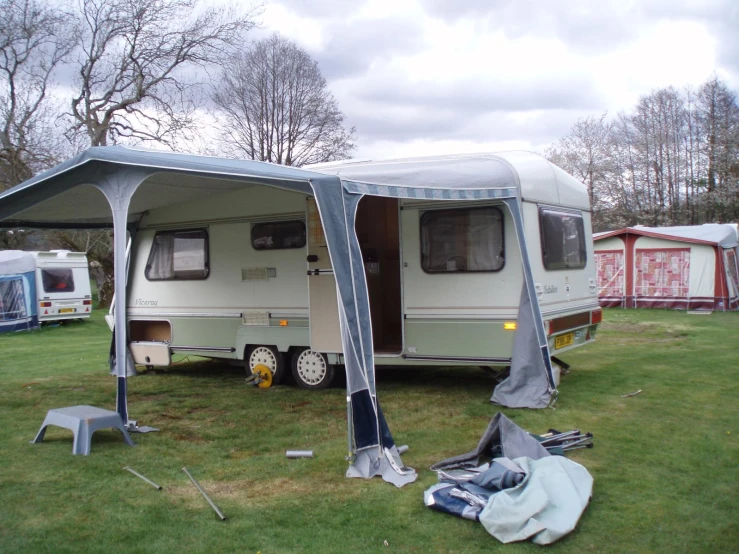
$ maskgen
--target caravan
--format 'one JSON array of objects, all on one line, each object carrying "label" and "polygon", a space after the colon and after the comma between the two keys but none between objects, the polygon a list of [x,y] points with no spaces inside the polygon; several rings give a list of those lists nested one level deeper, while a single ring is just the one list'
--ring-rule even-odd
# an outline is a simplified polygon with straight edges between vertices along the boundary
[{"label": "caravan", "polygon": [[[314,389],[327,387],[343,359],[336,286],[325,237],[314,196],[285,188],[254,185],[147,210],[140,219],[132,240],[126,312],[131,351],[136,363],[149,366],[168,366],[174,353],[240,360],[251,370],[266,366],[277,383],[290,371],[299,387]],[[521,250],[511,213],[502,199],[398,198],[367,194],[359,203],[355,223],[369,296],[375,361],[378,365],[510,366],[523,279]],[[518,177],[531,268],[552,356],[593,341],[600,319],[588,196],[582,183],[537,155],[520,152],[482,156],[493,158],[513,169]],[[416,174],[438,164],[456,164],[457,170],[474,172],[475,156],[375,162],[342,162],[310,167],[313,172],[337,175],[344,181],[378,182],[372,176],[389,170]]]},{"label": "caravan", "polygon": [[35,271],[39,321],[44,322],[89,318],[92,307],[92,300],[87,255],[81,252],[72,252],[65,250],[53,250],[48,252],[29,252],[35,259]]},{"label": "caravan", "polygon": [[27,252],[15,250],[2,250],[0,254],[0,333],[35,329],[39,326],[37,310],[35,279],[35,263],[33,255]]},{"label": "caravan", "polygon": [[377,397],[375,364],[510,366],[510,375],[495,387],[491,400],[507,407],[546,408],[559,395],[551,358],[593,340],[600,319],[587,190],[581,183],[541,157],[528,153],[476,154],[374,162],[347,162],[304,169],[254,162],[116,147],[93,148],[0,195],[0,221],[11,227],[113,228],[116,309],[111,361],[117,377],[116,409],[124,423],[134,425],[128,414],[127,357],[149,366],[170,365],[173,352],[226,358],[279,381],[290,369],[302,388],[323,388],[330,383],[335,366],[343,364],[346,372],[349,476],[368,478],[376,474],[398,485],[415,480],[415,472],[405,471]]}]

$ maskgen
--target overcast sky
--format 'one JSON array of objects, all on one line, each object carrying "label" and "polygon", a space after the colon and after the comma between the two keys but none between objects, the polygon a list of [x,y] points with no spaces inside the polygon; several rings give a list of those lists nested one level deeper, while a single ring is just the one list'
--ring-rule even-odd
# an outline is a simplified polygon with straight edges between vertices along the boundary
[{"label": "overcast sky", "polygon": [[522,149],[540,151],[565,134],[579,117],[630,110],[641,95],[665,86],[699,85],[715,74],[739,91],[739,0],[269,0],[262,18],[263,27],[254,38],[276,31],[301,45],[316,59],[350,125],[356,126],[357,157],[377,159],[413,155]]}]

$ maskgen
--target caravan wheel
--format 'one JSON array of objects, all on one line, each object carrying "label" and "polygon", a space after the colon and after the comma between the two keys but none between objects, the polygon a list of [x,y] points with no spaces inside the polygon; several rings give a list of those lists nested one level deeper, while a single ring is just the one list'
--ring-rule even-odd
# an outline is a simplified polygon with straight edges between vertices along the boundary
[{"label": "caravan wheel", "polygon": [[272,374],[272,384],[279,384],[282,380],[285,373],[284,360],[282,355],[274,346],[254,346],[248,349],[247,358],[247,366],[249,369],[249,374],[251,374],[257,365],[263,365],[267,367]]},{"label": "caravan wheel", "polygon": [[306,348],[298,351],[294,352],[292,359],[292,372],[295,382],[301,389],[318,390],[327,388],[333,380],[334,376],[334,366],[330,365],[325,355]]}]

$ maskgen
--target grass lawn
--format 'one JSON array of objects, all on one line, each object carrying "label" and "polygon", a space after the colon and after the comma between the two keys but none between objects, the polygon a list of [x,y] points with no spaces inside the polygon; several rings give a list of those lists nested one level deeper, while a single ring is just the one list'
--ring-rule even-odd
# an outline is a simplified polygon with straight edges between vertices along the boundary
[{"label": "grass lawn", "polygon": [[[411,445],[403,461],[421,472],[417,483],[398,489],[378,478],[369,481],[344,479],[346,446],[345,391],[339,388],[314,393],[283,386],[262,390],[245,386],[243,370],[212,362],[178,365],[162,372],[149,371],[129,380],[131,417],[162,432],[133,436],[137,446],[129,449],[115,430],[95,433],[90,457],[71,456],[71,432],[50,426],[43,444],[29,445],[49,408],[86,404],[114,409],[115,381],[107,372],[109,333],[99,310],[90,321],[0,337],[0,552],[319,552],[540,552],[540,547],[527,543],[502,546],[478,524],[428,510],[422,503],[422,491],[437,480],[427,468],[436,461],[472,449],[497,408],[488,402],[494,383],[480,370],[423,369],[379,371],[378,393],[397,443]],[[739,548],[739,452],[738,441],[739,313],[691,316],[681,312],[608,310],[596,343],[563,356],[574,370],[563,378],[556,410],[503,410],[521,426],[533,432],[577,428],[595,433],[595,449],[574,451],[570,457],[587,467],[595,479],[594,496],[575,532],[549,548],[556,552],[736,552]],[[185,465],[230,519],[221,523],[182,472]],[[121,469],[127,464],[165,487],[161,493]],[[314,449],[315,459],[286,460],[286,449]],[[641,388],[638,397],[620,397]]]}]

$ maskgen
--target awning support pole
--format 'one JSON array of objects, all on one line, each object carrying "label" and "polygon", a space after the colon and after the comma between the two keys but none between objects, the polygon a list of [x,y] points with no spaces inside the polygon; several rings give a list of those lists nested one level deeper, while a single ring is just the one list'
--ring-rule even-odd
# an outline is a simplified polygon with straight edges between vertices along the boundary
[{"label": "awning support pole", "polygon": [[557,391],[553,373],[548,343],[538,296],[536,292],[524,230],[524,225],[520,200],[516,198],[509,198],[504,200],[512,216],[521,254],[524,277],[524,285],[527,289],[534,320],[538,342],[545,367],[550,390],[552,394],[552,400],[555,400]]},{"label": "awning support pole", "polygon": [[141,182],[151,174],[151,170],[140,168],[111,168],[108,172],[101,174],[94,185],[105,195],[112,209],[114,240],[114,271],[116,304],[114,333],[115,337],[116,376],[117,380],[116,408],[125,426],[129,425],[127,402],[127,383],[126,379],[127,359],[127,340],[126,317],[127,296],[126,292],[127,272],[127,223],[130,201]]}]

